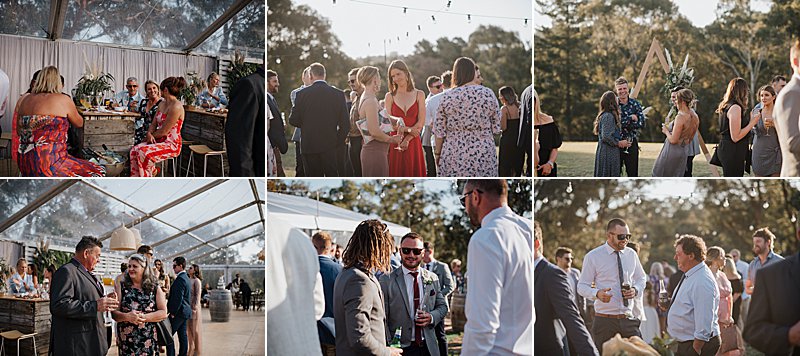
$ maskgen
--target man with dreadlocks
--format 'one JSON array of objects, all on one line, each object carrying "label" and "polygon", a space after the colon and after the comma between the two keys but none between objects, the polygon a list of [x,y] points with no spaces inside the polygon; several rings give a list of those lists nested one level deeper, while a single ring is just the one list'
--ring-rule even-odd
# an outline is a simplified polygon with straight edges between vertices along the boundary
[{"label": "man with dreadlocks", "polygon": [[394,248],[394,238],[389,234],[387,225],[377,220],[365,220],[357,226],[346,247],[342,256],[344,267],[335,282],[333,303],[334,313],[337,355],[370,355],[393,356],[402,355],[402,350],[386,346],[384,298],[380,285],[374,274],[377,270],[386,273],[390,271],[390,256]]}]

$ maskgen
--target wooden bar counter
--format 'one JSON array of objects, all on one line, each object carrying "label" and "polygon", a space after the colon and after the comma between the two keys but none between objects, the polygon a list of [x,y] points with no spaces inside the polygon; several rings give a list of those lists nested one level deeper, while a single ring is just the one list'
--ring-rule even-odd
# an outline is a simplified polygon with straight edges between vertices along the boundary
[{"label": "wooden bar counter", "polygon": [[[24,334],[34,332],[38,333],[35,337],[38,355],[47,355],[49,351],[49,347],[51,327],[51,314],[49,308],[51,302],[47,299],[29,299],[17,298],[11,295],[2,295],[0,298],[0,329],[3,331],[16,330]],[[34,355],[31,339],[25,339],[20,341],[20,354],[25,355]],[[9,355],[16,354],[16,342],[5,341],[5,352]]]},{"label": "wooden bar counter", "polygon": [[93,111],[85,111],[81,113],[84,119],[84,127],[78,130],[81,144],[81,148],[88,147],[101,152],[105,150],[101,147],[104,144],[111,150],[119,153],[125,157],[128,157],[134,142],[135,125],[133,121],[141,115],[137,113],[127,112],[121,112],[109,113]]},{"label": "wooden bar counter", "polygon": [[[184,106],[185,110],[185,119],[182,127],[181,134],[183,141],[191,141],[191,145],[206,145],[211,149],[217,151],[226,150],[225,125],[227,114],[208,112],[202,109],[188,106]],[[207,176],[220,176],[220,160],[218,156],[214,156],[208,158]],[[188,164],[191,152],[185,143],[181,151],[181,164],[185,169]],[[204,158],[200,155],[196,155],[193,159],[196,172],[201,177],[203,173],[203,164]],[[224,164],[225,175],[229,177],[229,165],[227,154],[224,155],[225,160]]]}]

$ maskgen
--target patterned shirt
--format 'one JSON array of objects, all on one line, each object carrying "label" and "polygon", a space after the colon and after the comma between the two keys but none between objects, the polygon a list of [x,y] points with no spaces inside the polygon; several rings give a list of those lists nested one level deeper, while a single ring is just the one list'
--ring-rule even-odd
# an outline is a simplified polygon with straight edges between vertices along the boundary
[{"label": "patterned shirt", "polygon": [[[632,136],[638,136],[638,130],[643,128],[645,123],[642,105],[634,98],[628,98],[627,104],[620,103],[621,119],[622,133],[624,139]],[[638,119],[635,123],[631,118],[632,115],[636,115]]]}]

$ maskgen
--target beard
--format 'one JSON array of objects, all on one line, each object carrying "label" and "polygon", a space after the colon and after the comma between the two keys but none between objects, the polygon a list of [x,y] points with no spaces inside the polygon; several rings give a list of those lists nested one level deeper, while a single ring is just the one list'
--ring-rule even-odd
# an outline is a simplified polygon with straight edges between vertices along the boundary
[{"label": "beard", "polygon": [[421,264],[422,260],[421,258],[414,261],[409,261],[405,258],[403,258],[402,261],[403,266],[408,269],[411,270],[415,269]]}]

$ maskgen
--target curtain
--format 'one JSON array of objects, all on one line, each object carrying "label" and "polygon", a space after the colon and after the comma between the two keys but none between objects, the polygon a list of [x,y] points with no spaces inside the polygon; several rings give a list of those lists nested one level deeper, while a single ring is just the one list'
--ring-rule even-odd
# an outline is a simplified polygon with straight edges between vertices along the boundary
[{"label": "curtain", "polygon": [[0,35],[0,68],[9,76],[11,87],[9,93],[9,105],[2,117],[0,124],[6,133],[10,130],[13,111],[19,96],[28,90],[32,74],[47,65],[56,65],[65,79],[64,93],[69,94],[86,71],[88,65],[99,67],[101,71],[111,74],[115,79],[113,87],[116,92],[125,90],[125,80],[130,77],[136,77],[139,81],[139,91],[145,95],[144,83],[149,79],[158,83],[170,76],[184,76],[189,71],[196,71],[203,81],[213,71],[218,71],[218,59],[214,57],[188,54],[171,53],[154,49],[140,49],[124,48],[112,45],[66,41],[51,41],[44,39],[4,35]]}]

